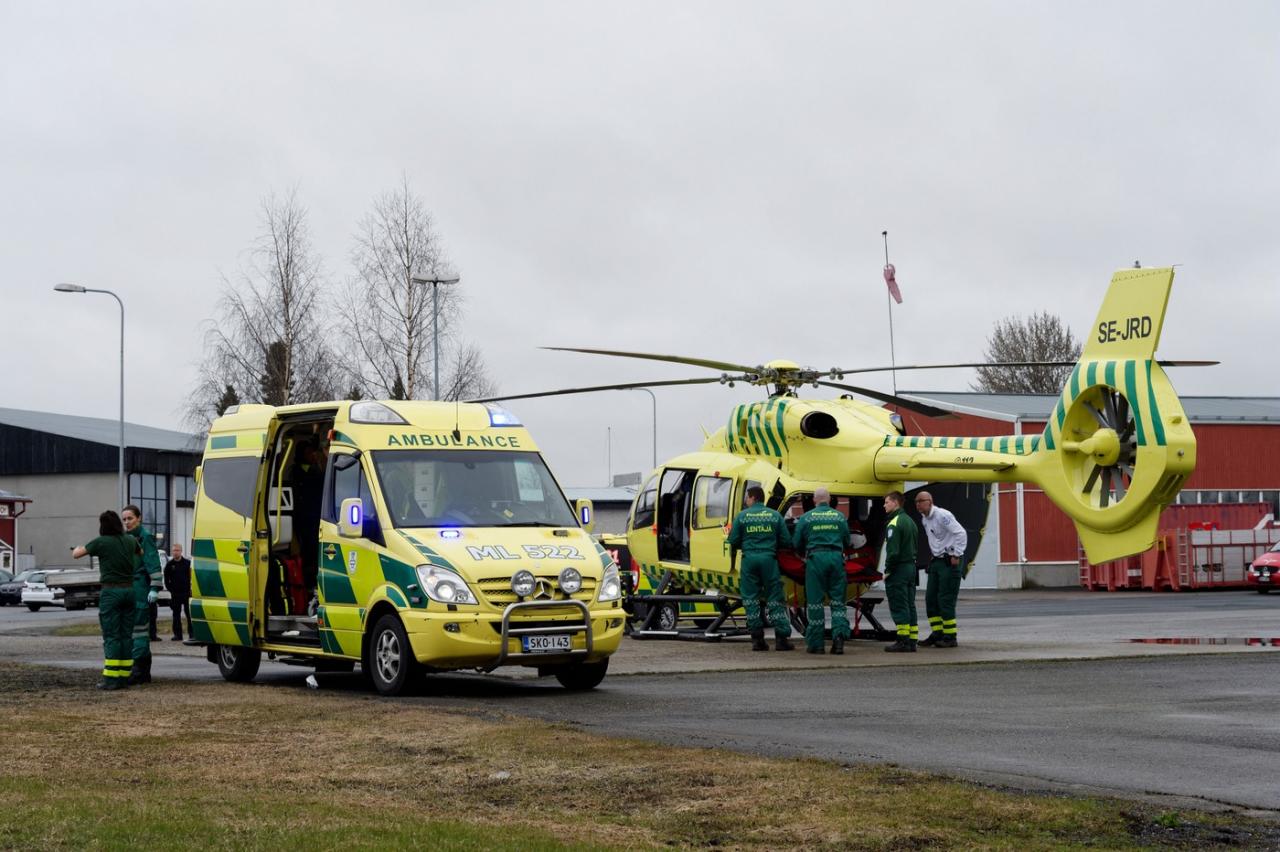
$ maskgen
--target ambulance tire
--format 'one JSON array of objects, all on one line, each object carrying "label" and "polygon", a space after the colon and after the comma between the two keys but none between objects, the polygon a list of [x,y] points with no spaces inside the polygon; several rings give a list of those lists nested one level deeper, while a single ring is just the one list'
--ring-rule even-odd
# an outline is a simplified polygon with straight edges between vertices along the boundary
[{"label": "ambulance tire", "polygon": [[388,612],[378,619],[369,635],[366,645],[364,671],[378,693],[385,696],[397,696],[405,693],[419,684],[423,676],[420,665],[414,657],[403,624],[396,614]]},{"label": "ambulance tire", "polygon": [[678,605],[672,602],[667,602],[659,605],[659,611],[654,621],[653,626],[657,629],[665,631],[671,631],[677,629],[679,620],[679,610]]},{"label": "ambulance tire", "polygon": [[571,691],[585,691],[593,689],[601,683],[606,676],[609,660],[607,658],[597,663],[573,663],[556,667],[553,674],[563,687]]},{"label": "ambulance tire", "polygon": [[251,682],[258,672],[261,661],[261,654],[260,650],[240,646],[218,645],[215,651],[215,658],[220,672],[224,679],[230,682]]}]

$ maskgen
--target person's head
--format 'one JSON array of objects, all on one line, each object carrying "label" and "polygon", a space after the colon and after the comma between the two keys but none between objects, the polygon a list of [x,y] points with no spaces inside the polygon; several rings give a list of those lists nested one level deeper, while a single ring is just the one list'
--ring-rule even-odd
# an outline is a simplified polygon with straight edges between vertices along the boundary
[{"label": "person's head", "polygon": [[901,491],[893,491],[885,495],[884,500],[884,508],[887,513],[891,513],[900,510],[905,502],[905,498]]},{"label": "person's head", "polygon": [[123,508],[121,516],[125,529],[131,532],[142,524],[142,514],[140,509],[137,505],[130,504]]},{"label": "person's head", "polygon": [[99,535],[106,536],[116,536],[124,534],[124,529],[121,518],[114,510],[106,510],[99,517]]},{"label": "person's head", "polygon": [[755,485],[749,487],[746,492],[746,498],[747,506],[752,506],[764,502],[765,496],[762,486]]},{"label": "person's head", "polygon": [[918,512],[922,515],[926,517],[930,515],[933,504],[932,497],[929,492],[923,491],[918,493],[915,499],[915,505]]},{"label": "person's head", "polygon": [[299,457],[302,463],[312,465],[316,465],[321,462],[318,445],[312,441],[307,441],[301,444],[299,451]]},{"label": "person's head", "polygon": [[174,543],[171,548],[171,555],[173,559],[181,559],[183,554],[183,549],[182,545],[178,543]]},{"label": "person's head", "polygon": [[821,487],[816,488],[814,494],[814,500],[815,504],[820,506],[829,505],[831,496],[828,488],[819,486]]}]

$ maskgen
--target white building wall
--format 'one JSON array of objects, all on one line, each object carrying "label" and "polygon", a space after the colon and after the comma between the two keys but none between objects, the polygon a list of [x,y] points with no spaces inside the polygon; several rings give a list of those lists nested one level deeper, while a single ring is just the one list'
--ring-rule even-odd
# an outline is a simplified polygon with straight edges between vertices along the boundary
[{"label": "white building wall", "polygon": [[32,498],[27,510],[17,521],[20,554],[34,554],[36,566],[43,568],[68,567],[77,563],[70,556],[70,548],[87,542],[98,535],[98,515],[109,508],[119,511],[117,473],[73,474],[10,476],[0,477],[0,488]]}]

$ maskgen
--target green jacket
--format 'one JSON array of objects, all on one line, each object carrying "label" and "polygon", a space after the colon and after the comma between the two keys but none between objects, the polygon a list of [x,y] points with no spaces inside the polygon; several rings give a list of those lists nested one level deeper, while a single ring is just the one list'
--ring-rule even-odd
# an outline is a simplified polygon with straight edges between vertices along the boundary
[{"label": "green jacket", "polygon": [[885,550],[885,574],[890,573],[898,569],[916,571],[916,561],[918,541],[918,527],[908,514],[900,509],[891,514],[886,527]]},{"label": "green jacket", "polygon": [[760,554],[775,555],[778,549],[789,546],[783,518],[777,511],[763,504],[757,504],[741,511],[734,519],[728,539],[730,548],[731,565],[739,550],[746,554]]},{"label": "green jacket", "polygon": [[140,525],[130,532],[139,542],[142,552],[141,562],[137,569],[140,575],[146,575],[152,589],[158,590],[162,589],[162,569],[154,535],[153,536],[144,526]]},{"label": "green jacket", "polygon": [[810,550],[825,549],[844,551],[848,548],[850,541],[850,532],[847,521],[842,513],[825,505],[818,505],[804,514],[796,523],[792,542],[797,552],[805,553]]}]

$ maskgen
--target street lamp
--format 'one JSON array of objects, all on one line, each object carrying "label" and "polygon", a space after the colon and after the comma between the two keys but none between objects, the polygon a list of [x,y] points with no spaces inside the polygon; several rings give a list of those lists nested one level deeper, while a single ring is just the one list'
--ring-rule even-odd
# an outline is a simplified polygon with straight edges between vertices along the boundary
[{"label": "street lamp", "polygon": [[446,277],[432,276],[431,277],[412,275],[411,279],[412,283],[421,284],[431,284],[433,289],[433,314],[434,378],[433,399],[440,400],[439,360],[438,329],[438,301],[437,286],[442,285],[450,285],[457,284],[460,280],[459,276]]},{"label": "street lamp", "polygon": [[656,469],[657,465],[657,426],[656,403],[656,396],[653,391],[647,388],[631,388],[630,390],[642,391],[649,394],[652,402],[653,422],[652,434],[653,448],[653,468]]},{"label": "street lamp", "polygon": [[127,504],[127,493],[125,489],[124,468],[125,439],[124,434],[124,306],[119,296],[110,290],[89,288],[79,285],[67,283],[59,283],[53,289],[58,292],[69,293],[102,293],[112,296],[117,302],[120,308],[120,372],[119,395],[119,439],[118,462],[118,487],[120,506]]}]

